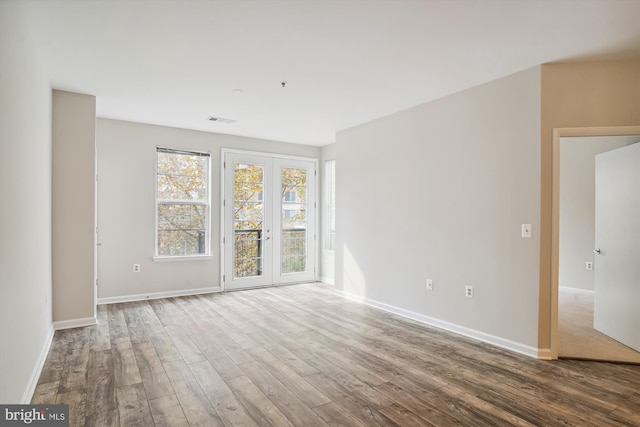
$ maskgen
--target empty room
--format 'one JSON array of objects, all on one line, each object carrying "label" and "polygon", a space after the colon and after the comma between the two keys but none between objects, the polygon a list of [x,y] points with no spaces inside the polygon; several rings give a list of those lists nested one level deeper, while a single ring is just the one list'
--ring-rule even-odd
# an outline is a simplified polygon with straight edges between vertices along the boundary
[{"label": "empty room", "polygon": [[143,426],[557,426],[640,426],[640,8],[639,0],[127,0],[0,0],[0,425]]}]

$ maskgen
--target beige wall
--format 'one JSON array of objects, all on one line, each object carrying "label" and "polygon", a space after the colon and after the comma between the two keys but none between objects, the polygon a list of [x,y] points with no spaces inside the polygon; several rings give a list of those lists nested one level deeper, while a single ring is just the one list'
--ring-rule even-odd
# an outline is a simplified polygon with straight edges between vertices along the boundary
[{"label": "beige wall", "polygon": [[[97,119],[98,183],[98,222],[100,246],[98,252],[98,301],[110,301],[161,293],[188,293],[193,290],[208,291],[220,287],[220,209],[221,148],[227,148],[319,158],[320,148],[316,147],[204,132],[106,119]],[[156,149],[157,145],[172,148],[179,148],[211,152],[211,198],[212,202],[211,241],[212,259],[186,261],[154,262],[155,242],[155,203]],[[141,273],[132,273],[133,263],[141,264]]]},{"label": "beige wall", "polygon": [[54,90],[53,95],[53,117],[52,128],[53,158],[53,203],[52,207],[53,241],[53,318],[55,322],[72,322],[70,323],[57,323],[56,327],[75,326],[95,323],[95,300],[94,295],[95,273],[94,263],[95,243],[95,135],[96,100],[94,96],[85,95]]},{"label": "beige wall", "polygon": [[[378,306],[530,355],[537,355],[538,320],[540,177],[540,68],[536,67],[432,102],[337,133],[337,222],[336,289]],[[521,238],[521,224],[533,224],[533,239]],[[474,299],[464,298],[464,285],[474,285]],[[434,292],[425,291],[426,278],[434,279]]]},{"label": "beige wall", "polygon": [[52,336],[51,279],[51,90],[46,72],[19,3],[0,0],[0,403],[28,403],[34,388]]},{"label": "beige wall", "polygon": [[549,349],[551,345],[552,288],[551,284],[552,270],[552,171],[553,151],[552,134],[553,128],[586,127],[630,126],[640,124],[640,60],[576,63],[559,63],[542,65],[541,82],[541,210],[540,261],[539,330],[538,345],[541,350]]}]

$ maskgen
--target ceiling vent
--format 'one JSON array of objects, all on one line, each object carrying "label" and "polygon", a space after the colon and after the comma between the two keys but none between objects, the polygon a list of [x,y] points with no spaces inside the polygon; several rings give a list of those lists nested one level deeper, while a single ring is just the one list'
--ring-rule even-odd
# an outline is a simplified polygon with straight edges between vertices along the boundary
[{"label": "ceiling vent", "polygon": [[211,116],[208,119],[208,120],[213,122],[229,124],[233,124],[237,122],[237,120],[224,118]]}]

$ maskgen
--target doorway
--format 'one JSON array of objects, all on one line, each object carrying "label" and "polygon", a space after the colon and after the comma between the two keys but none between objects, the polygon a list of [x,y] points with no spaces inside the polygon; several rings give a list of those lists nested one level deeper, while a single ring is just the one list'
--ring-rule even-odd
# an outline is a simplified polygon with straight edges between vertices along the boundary
[{"label": "doorway", "polygon": [[[553,154],[553,220],[552,293],[551,346],[552,358],[565,357],[576,357],[576,353],[567,355],[566,324],[562,325],[563,341],[561,347],[560,336],[559,319],[565,322],[577,313],[562,312],[561,309],[571,311],[586,301],[591,303],[590,313],[583,313],[575,318],[584,320],[589,315],[591,320],[579,325],[571,325],[574,332],[579,334],[576,342],[582,344],[596,338],[598,333],[604,338],[609,338],[593,329],[594,273],[598,272],[598,256],[593,254],[595,247],[594,237],[589,235],[587,215],[583,215],[583,223],[579,225],[575,218],[570,218],[566,212],[574,201],[567,203],[567,181],[566,170],[560,168],[561,162],[561,145],[563,149],[563,168],[567,167],[568,146],[579,147],[588,151],[587,142],[592,145],[592,151],[598,136],[617,137],[640,134],[640,127],[614,127],[610,128],[586,128],[554,129]],[[614,348],[618,343],[611,339],[605,340],[600,352],[593,346],[583,346],[584,353],[578,354],[578,358],[630,361],[638,361],[637,355],[628,360],[629,353],[616,360]],[[580,187],[590,185],[592,193],[594,184],[592,176],[591,182],[577,182],[575,188],[570,193],[572,197],[577,197]],[[619,138],[617,145],[624,146],[637,141],[627,138]],[[595,234],[593,203],[592,199],[591,226],[590,234]],[[599,147],[595,150],[606,151],[616,148],[616,143],[609,142],[610,147]],[[582,247],[575,248],[575,235],[582,239]],[[584,137],[585,147],[581,147],[575,137]],[[571,233],[566,230],[573,227],[574,238],[567,238]]]},{"label": "doorway", "polygon": [[225,290],[232,290],[274,285],[314,281],[316,273],[316,179],[317,159],[282,157],[266,154],[224,150],[223,155],[223,281]]}]

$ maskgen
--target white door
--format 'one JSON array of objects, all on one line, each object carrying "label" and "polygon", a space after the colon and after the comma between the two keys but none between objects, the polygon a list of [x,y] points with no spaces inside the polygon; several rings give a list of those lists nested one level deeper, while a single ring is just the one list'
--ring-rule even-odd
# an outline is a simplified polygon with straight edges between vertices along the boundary
[{"label": "white door", "polygon": [[238,289],[315,280],[316,198],[315,192],[316,162],[309,160],[283,158],[234,152],[226,152],[224,158],[224,289]]},{"label": "white door", "polygon": [[627,146],[597,155],[596,159],[595,220],[596,224],[595,235],[596,256],[594,266],[595,291],[594,296],[594,328],[633,349],[640,352],[640,143]]}]

